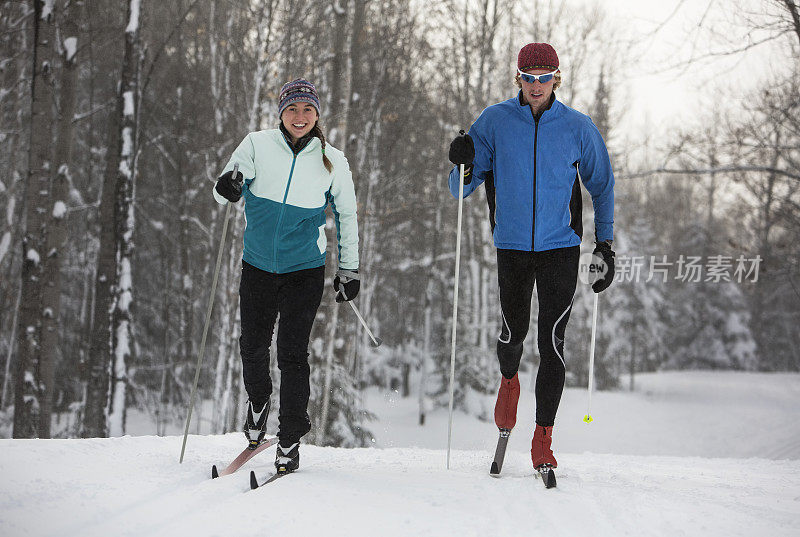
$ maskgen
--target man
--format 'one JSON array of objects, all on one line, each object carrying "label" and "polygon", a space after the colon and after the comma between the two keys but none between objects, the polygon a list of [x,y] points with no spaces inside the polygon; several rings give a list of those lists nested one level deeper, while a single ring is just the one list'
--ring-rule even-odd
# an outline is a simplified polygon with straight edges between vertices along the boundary
[{"label": "man", "polygon": [[[614,180],[607,149],[599,132],[589,117],[566,106],[556,99],[555,91],[561,84],[558,55],[547,43],[531,43],[519,50],[516,81],[520,91],[516,97],[486,108],[465,135],[458,136],[451,144],[449,158],[456,166],[449,175],[450,192],[458,198],[460,175],[458,165],[465,164],[464,197],[485,182],[494,242],[497,252],[502,327],[496,348],[502,376],[495,409],[495,420],[502,438],[507,438],[515,424],[520,387],[517,373],[529,324],[532,292],[536,282],[539,306],[538,325],[538,344],[540,363],[536,381],[536,422],[531,451],[533,467],[546,472],[558,465],[551,448],[554,421],[564,385],[566,362],[563,351],[565,334],[577,281],[580,242],[582,237],[580,178],[591,195],[594,208],[596,246],[594,252],[608,267],[603,277],[593,284],[594,292],[599,293],[610,285],[614,275],[612,243],[613,235]],[[499,467],[493,466],[492,473],[499,473]]]}]

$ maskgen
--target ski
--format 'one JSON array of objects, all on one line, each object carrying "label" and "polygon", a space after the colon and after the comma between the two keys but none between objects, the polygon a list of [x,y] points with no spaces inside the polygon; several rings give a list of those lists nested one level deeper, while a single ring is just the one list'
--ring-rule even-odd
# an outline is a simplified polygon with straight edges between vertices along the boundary
[{"label": "ski", "polygon": [[536,468],[538,475],[542,477],[543,483],[547,489],[556,487],[556,477],[554,472],[554,468],[549,464],[545,464]]},{"label": "ski", "polygon": [[510,429],[499,428],[499,436],[494,459],[491,465],[490,471],[490,475],[494,477],[499,477],[500,472],[501,472],[507,445],[511,431]]},{"label": "ski", "polygon": [[250,487],[252,491],[260,487],[264,486],[277,480],[282,477],[294,472],[277,472],[273,474],[260,484],[254,471],[250,471]]},{"label": "ski", "polygon": [[220,471],[218,470],[216,465],[212,465],[212,479],[223,476],[228,475],[233,473],[243,466],[249,460],[271,446],[277,444],[279,438],[275,437],[264,439],[261,443],[252,448],[249,446],[242,451],[228,466]]}]

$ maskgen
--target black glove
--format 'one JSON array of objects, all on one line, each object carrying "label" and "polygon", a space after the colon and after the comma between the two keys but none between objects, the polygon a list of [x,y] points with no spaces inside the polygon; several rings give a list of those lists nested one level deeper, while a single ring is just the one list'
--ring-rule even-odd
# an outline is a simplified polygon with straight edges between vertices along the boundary
[{"label": "black glove", "polygon": [[360,288],[360,281],[358,273],[358,270],[348,270],[340,268],[337,272],[333,282],[333,286],[336,292],[337,290],[336,302],[339,303],[352,300],[358,295]]},{"label": "black glove", "polygon": [[609,241],[602,241],[597,243],[593,253],[594,256],[601,258],[606,267],[606,270],[603,277],[592,284],[592,288],[595,293],[600,293],[609,287],[614,278],[615,270],[615,266],[614,262],[615,252],[611,249],[611,245]]},{"label": "black glove", "polygon": [[453,164],[458,165],[463,164],[467,167],[472,165],[475,155],[474,143],[470,135],[461,130],[459,135],[451,142],[449,152],[449,159]]},{"label": "black glove", "polygon": [[461,130],[459,135],[451,142],[449,153],[449,160],[456,165],[464,164],[464,174],[463,181],[464,185],[470,184],[472,179],[473,163],[475,153],[474,148],[474,143],[470,135]]},{"label": "black glove", "polygon": [[233,171],[228,171],[218,178],[215,188],[220,195],[232,203],[236,203],[241,197],[242,192],[243,174],[237,171],[235,178],[233,175]]}]

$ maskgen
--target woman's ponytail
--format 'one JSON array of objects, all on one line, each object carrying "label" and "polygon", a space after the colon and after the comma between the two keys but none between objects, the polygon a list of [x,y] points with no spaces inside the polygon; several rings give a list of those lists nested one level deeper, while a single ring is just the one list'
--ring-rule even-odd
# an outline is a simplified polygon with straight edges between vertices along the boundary
[{"label": "woman's ponytail", "polygon": [[325,154],[326,140],[321,128],[318,121],[313,128],[311,132],[313,135],[320,139],[321,145],[322,157],[323,163],[326,169],[331,174],[333,170],[333,166],[331,162]]}]

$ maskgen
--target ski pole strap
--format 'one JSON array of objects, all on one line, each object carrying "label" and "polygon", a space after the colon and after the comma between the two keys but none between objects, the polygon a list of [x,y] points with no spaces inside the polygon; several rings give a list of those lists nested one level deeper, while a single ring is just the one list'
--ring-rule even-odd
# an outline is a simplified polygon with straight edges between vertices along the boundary
[{"label": "ski pole strap", "polygon": [[350,270],[344,269],[338,269],[336,275],[339,276],[341,283],[346,283],[352,280],[360,281],[360,277],[358,273]]}]

